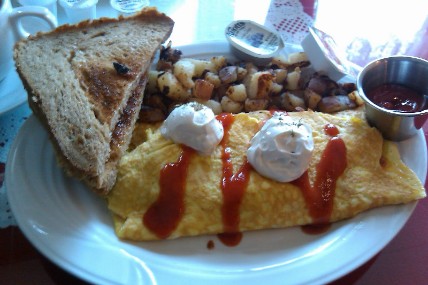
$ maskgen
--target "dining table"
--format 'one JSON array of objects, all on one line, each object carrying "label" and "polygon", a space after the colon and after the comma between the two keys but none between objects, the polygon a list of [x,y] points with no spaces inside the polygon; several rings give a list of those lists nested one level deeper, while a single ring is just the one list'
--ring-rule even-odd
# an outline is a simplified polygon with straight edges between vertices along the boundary
[{"label": "dining table", "polygon": [[[226,42],[225,27],[234,20],[252,20],[279,34],[285,44],[298,47],[308,34],[310,27],[315,27],[330,35],[346,57],[347,61],[358,69],[379,58],[395,55],[405,55],[428,59],[428,2],[424,0],[393,1],[383,0],[217,0],[150,0],[148,5],[153,6],[173,19],[175,24],[170,40],[174,46],[182,46],[200,44],[204,46],[212,42]],[[22,128],[32,116],[32,112],[27,102],[26,92],[16,74],[11,69],[11,75],[0,83],[0,266],[0,284],[81,284],[98,283],[85,275],[80,275],[63,264],[59,264],[36,245],[29,236],[22,231],[8,200],[7,180],[15,178],[7,176],[8,159],[15,140]],[[414,208],[405,223],[374,254],[354,263],[346,269],[337,274],[332,273],[308,284],[325,283],[338,285],[347,284],[428,284],[428,199],[420,199]],[[96,5],[96,18],[105,17],[118,17],[121,13],[112,8],[110,1],[99,0]],[[428,134],[428,121],[420,131],[424,146],[418,151],[421,155],[420,160],[426,162],[426,142]],[[307,284],[306,282],[289,282],[286,275],[280,280],[270,280],[269,274],[265,275],[266,284]],[[62,6],[57,3],[57,17],[59,25],[70,23]],[[41,24],[30,25],[34,33],[48,29]],[[191,282],[184,282],[177,278],[167,284],[198,284]],[[362,241],[351,246],[365,250]],[[17,97],[15,99],[4,100],[4,95]],[[316,265],[312,268],[306,268],[308,272],[318,270]],[[207,250],[207,254],[213,255],[217,249]],[[14,7],[20,6],[19,1],[11,1]],[[233,284],[240,284],[240,278],[236,277]],[[24,201],[30,207],[33,201]],[[155,276],[152,284],[157,284]],[[35,143],[28,139],[27,144]],[[427,186],[424,175],[425,190]],[[221,284],[221,279],[215,284]],[[49,211],[49,206],[44,210]]]}]

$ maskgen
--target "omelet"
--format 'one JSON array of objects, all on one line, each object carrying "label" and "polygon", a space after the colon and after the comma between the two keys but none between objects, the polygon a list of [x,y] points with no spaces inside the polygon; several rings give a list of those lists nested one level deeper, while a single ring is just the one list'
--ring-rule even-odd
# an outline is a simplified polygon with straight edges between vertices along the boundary
[{"label": "omelet", "polygon": [[286,183],[277,182],[261,175],[251,167],[246,158],[246,154],[251,139],[271,115],[269,110],[251,113],[229,114],[230,125],[222,142],[210,156],[203,156],[186,147],[164,138],[160,133],[160,124],[138,124],[133,139],[133,148],[120,160],[117,182],[107,198],[108,206],[114,217],[115,232],[120,238],[139,241],[157,240],[209,234],[236,234],[244,231],[330,223],[352,217],[365,210],[386,205],[406,203],[425,197],[425,189],[415,174],[402,162],[396,145],[392,142],[384,140],[379,132],[366,123],[361,109],[341,112],[334,115],[310,111],[294,112],[289,115],[311,126],[314,144],[314,149],[309,167],[299,179]]}]

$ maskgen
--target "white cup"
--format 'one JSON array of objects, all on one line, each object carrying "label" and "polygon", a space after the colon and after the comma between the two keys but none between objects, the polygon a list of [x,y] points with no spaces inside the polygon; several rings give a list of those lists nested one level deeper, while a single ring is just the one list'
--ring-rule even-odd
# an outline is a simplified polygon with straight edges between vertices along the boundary
[{"label": "white cup", "polygon": [[22,19],[25,17],[36,17],[42,19],[47,22],[52,29],[57,26],[57,19],[49,10],[43,7],[30,6],[13,8],[11,4],[10,0],[0,0],[0,74],[0,81],[2,81],[13,67],[13,47],[15,42],[21,38],[25,38],[29,36],[30,33],[22,26]]},{"label": "white cup", "polygon": [[144,7],[150,5],[150,1],[148,0],[110,0],[110,5],[121,14],[124,15],[130,15],[135,13],[139,11]]},{"label": "white cup", "polygon": [[68,20],[68,22],[74,24],[84,20],[90,20],[96,18],[96,6],[99,0],[59,0],[59,3],[64,10]]},{"label": "white cup", "polygon": [[47,8],[56,18],[57,16],[57,0],[18,0],[19,4],[23,6],[41,6]]}]

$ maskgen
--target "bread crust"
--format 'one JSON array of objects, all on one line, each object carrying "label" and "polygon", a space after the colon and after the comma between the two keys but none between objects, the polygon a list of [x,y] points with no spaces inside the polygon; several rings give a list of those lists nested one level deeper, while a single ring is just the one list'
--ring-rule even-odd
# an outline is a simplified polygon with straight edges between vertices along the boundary
[{"label": "bread crust", "polygon": [[[14,57],[17,71],[28,94],[29,106],[48,130],[61,166],[71,175],[83,180],[97,193],[107,194],[114,185],[116,178],[116,166],[128,146],[141,104],[146,82],[146,74],[160,45],[170,36],[174,23],[169,17],[150,7],[131,17],[107,18],[81,22],[75,25],[65,25],[46,33],[39,33],[17,43],[14,50]],[[117,71],[113,63],[118,63],[125,68],[126,73]]]}]

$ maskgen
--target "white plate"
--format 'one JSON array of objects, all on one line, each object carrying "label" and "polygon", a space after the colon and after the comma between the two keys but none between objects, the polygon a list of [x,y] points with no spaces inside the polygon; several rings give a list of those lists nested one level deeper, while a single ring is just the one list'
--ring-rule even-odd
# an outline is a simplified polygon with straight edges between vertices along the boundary
[{"label": "white plate", "polygon": [[14,67],[13,67],[2,81],[0,81],[0,115],[14,108],[19,106],[24,103],[27,99],[27,93],[24,88],[20,79]]},{"label": "white plate", "polygon": [[[225,247],[214,235],[155,242],[129,242],[119,240],[114,233],[111,218],[104,201],[91,192],[79,182],[66,176],[58,167],[47,134],[33,115],[25,122],[11,149],[6,169],[6,184],[10,205],[20,227],[29,240],[46,256],[65,270],[89,282],[99,284],[221,284],[321,284],[337,279],[361,265],[381,250],[400,230],[412,213],[416,203],[384,207],[366,212],[346,221],[335,223],[328,232],[318,235],[306,235],[298,228],[245,232],[243,240],[238,247]],[[424,182],[427,169],[425,137],[421,131],[417,136],[400,144],[400,150],[406,162],[417,174]],[[182,48],[185,56],[204,57],[229,53],[228,46],[223,43],[190,45]],[[206,244],[211,240],[215,242],[215,249],[209,250]]]}]

